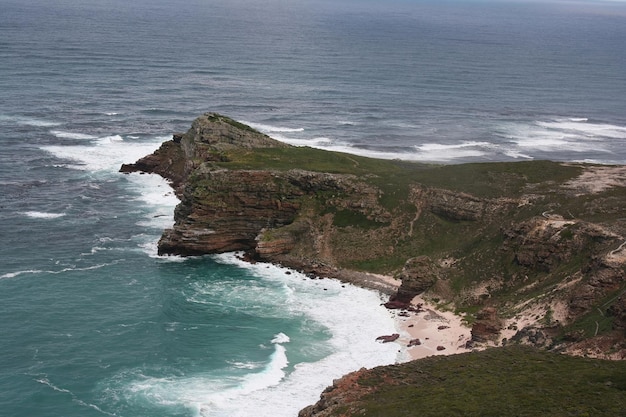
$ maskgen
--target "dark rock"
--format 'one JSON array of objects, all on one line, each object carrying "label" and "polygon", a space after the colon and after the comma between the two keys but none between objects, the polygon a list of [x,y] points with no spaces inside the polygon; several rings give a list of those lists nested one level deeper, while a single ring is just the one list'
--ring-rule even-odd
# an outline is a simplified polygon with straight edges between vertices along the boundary
[{"label": "dark rock", "polygon": [[381,341],[384,343],[392,342],[398,339],[399,338],[399,334],[396,333],[396,334],[380,336],[376,338],[377,341]]},{"label": "dark rock", "polygon": [[421,345],[421,342],[419,338],[415,339],[413,339],[409,341],[408,347],[417,346]]},{"label": "dark rock", "polygon": [[[511,339],[511,341],[522,344],[532,345],[538,347],[546,347],[550,345],[552,341],[543,330],[533,327],[528,326],[518,331]],[[570,337],[576,338],[574,337],[575,332],[570,333]]]},{"label": "dark rock", "polygon": [[388,309],[392,310],[397,309],[401,310],[409,308],[410,304],[409,302],[396,300],[390,300],[390,301],[384,304],[384,306]]}]

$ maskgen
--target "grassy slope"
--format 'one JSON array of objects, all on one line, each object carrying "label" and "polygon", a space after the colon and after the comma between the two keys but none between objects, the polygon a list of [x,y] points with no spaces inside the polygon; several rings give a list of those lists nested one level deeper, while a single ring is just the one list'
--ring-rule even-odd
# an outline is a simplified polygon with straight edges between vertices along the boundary
[{"label": "grassy slope", "polygon": [[363,398],[359,405],[352,408],[364,411],[348,415],[376,417],[427,416],[622,416],[626,409],[626,362],[601,361],[562,355],[515,346],[478,352],[442,357],[434,357],[391,367],[376,368],[359,380],[360,385],[376,387],[376,392]]}]

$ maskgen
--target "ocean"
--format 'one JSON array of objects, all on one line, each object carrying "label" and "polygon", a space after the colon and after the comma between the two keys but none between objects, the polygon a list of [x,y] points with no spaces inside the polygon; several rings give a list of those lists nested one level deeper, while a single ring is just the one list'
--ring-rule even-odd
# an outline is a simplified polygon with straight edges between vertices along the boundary
[{"label": "ocean", "polygon": [[117,173],[120,166],[150,153],[175,132],[186,132],[194,118],[208,110],[225,114],[285,142],[378,157],[438,163],[544,160],[626,164],[626,2],[595,1],[241,0],[222,2],[211,0],[0,0],[0,417],[295,416],[301,408],[316,401],[323,389],[344,373],[404,359],[398,345],[376,343],[375,337],[396,332],[394,318],[383,308],[380,294],[325,279],[312,279],[274,265],[246,264],[233,254],[186,258],[157,256],[156,243],[163,229],[171,225],[176,199],[166,182],[155,176]]}]

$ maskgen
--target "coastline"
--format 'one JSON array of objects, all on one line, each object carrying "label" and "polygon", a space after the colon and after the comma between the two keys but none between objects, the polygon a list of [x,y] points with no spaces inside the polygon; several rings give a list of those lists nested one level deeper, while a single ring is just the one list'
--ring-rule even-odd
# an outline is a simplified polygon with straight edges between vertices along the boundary
[{"label": "coastline", "polygon": [[417,296],[411,301],[411,305],[420,311],[415,312],[411,311],[396,313],[396,321],[400,336],[396,341],[401,345],[407,361],[415,360],[435,355],[449,355],[467,352],[466,343],[471,340],[471,329],[463,323],[463,318],[450,311],[438,310],[436,306],[428,302],[421,296]]},{"label": "coastline", "polygon": [[[401,363],[436,355],[450,355],[469,351],[465,344],[471,340],[471,328],[464,323],[463,318],[451,311],[442,310],[419,294],[411,300],[410,308],[406,310],[387,309],[394,322],[398,337],[392,340],[398,347],[398,357],[395,363]],[[335,269],[332,274],[321,275],[317,278],[336,280],[343,283],[347,283],[381,295],[393,295],[401,285],[401,280],[387,275],[341,269]],[[298,271],[298,269],[279,263],[269,263],[288,270]],[[380,333],[381,339],[394,336]],[[244,256],[235,256],[242,261],[247,262]]]},{"label": "coastline", "polygon": [[[399,353],[398,363],[420,359],[435,355],[449,355],[467,352],[466,343],[471,340],[471,328],[464,324],[463,318],[451,311],[439,310],[437,306],[418,295],[412,299],[408,310],[388,310],[394,319],[398,337],[392,341],[399,346]],[[349,282],[356,286],[388,295],[394,293],[399,288],[401,281],[390,276],[370,273],[343,270],[339,280],[344,281],[346,276],[351,276]],[[380,335],[384,337],[393,335]]]}]

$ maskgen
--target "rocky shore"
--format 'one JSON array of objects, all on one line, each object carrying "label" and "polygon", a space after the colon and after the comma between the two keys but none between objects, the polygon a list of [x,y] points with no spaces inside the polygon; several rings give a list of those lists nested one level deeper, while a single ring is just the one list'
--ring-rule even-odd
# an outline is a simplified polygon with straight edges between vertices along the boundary
[{"label": "rocky shore", "polygon": [[[273,262],[316,276],[335,278],[390,294],[389,306],[406,325],[395,340],[408,345],[413,358],[511,344],[526,344],[555,351],[616,359],[626,358],[626,219],[626,167],[562,164],[545,161],[432,166],[396,161],[385,161],[286,145],[220,114],[208,113],[197,118],[186,133],[176,134],[153,154],[120,169],[124,172],[151,172],[169,179],[181,202],[175,212],[175,224],[159,240],[159,254],[195,255],[243,250],[247,260]],[[437,342],[419,332],[451,335]]]}]

